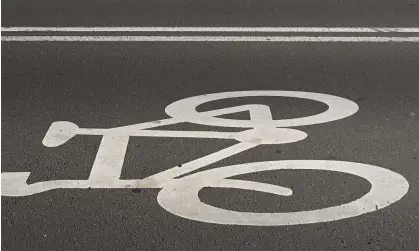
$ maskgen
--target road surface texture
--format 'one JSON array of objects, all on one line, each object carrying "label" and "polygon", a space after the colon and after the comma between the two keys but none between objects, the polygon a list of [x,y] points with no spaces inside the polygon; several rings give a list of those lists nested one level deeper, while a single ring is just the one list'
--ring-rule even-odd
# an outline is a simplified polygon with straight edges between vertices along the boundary
[{"label": "road surface texture", "polygon": [[[2,157],[1,161],[2,183],[2,250],[401,250],[419,250],[419,47],[417,32],[387,32],[381,37],[416,38],[415,42],[258,42],[118,41],[123,36],[188,36],[188,32],[61,32],[22,32],[2,31]],[[62,188],[21,196],[6,194],[17,189],[4,173],[30,172],[27,184],[56,180],[88,180],[101,143],[102,135],[76,135],[58,147],[47,147],[42,143],[53,121],[69,121],[82,128],[111,128],[171,118],[164,112],[167,106],[176,101],[199,95],[252,90],[291,91],[328,94],[353,101],[360,109],[350,116],[325,123],[289,127],[308,134],[305,139],[285,144],[263,144],[213,162],[191,173],[228,166],[256,162],[306,159],[309,166],[317,160],[361,163],[385,169],[398,179],[381,179],[382,171],[373,174],[380,182],[371,184],[371,180],[343,171],[283,169],[233,175],[235,179],[282,186],[292,190],[292,196],[282,196],[249,189],[205,187],[199,191],[199,200],[214,207],[236,212],[250,212],[259,214],[300,212],[340,206],[362,198],[372,190],[376,194],[367,203],[356,205],[354,217],[344,218],[345,210],[339,209],[334,214],[315,218],[310,224],[305,217],[286,224],[245,224],[250,218],[244,216],[237,220],[240,224],[211,223],[178,216],[163,206],[162,186],[169,195],[165,206],[192,209],[191,218],[204,214],[202,208],[196,209],[177,192],[178,186],[167,183],[155,188],[132,186],[108,188],[97,180],[98,188]],[[382,27],[419,28],[419,3],[413,0],[389,1],[309,1],[269,0],[189,1],[147,1],[4,0],[2,4],[2,27],[340,27]],[[129,140],[121,174],[121,180],[141,179],[171,168],[186,168],[189,162],[237,144],[238,140],[213,138],[131,136]],[[324,112],[329,106],[317,101],[292,97],[253,96],[212,101],[198,106],[197,110],[203,112],[258,103],[268,106],[274,120],[305,117]],[[7,36],[54,36],[106,36],[110,33],[117,41],[5,41]],[[239,132],[247,128],[205,125],[185,122],[159,126],[155,121],[155,130]],[[249,111],[217,116],[244,121],[249,120]],[[392,191],[386,193],[373,188],[379,183],[391,186]],[[118,156],[118,150],[112,143],[105,156]],[[220,32],[196,32],[198,36],[225,36]],[[335,36],[358,38],[359,33],[336,33]],[[394,191],[401,191],[400,198],[390,201]],[[230,32],[232,36],[249,36],[244,33]],[[310,37],[331,37],[321,32]],[[273,35],[294,36],[291,31]],[[241,141],[258,143],[258,137]],[[376,34],[362,33],[363,37],[376,37]],[[272,36],[267,32],[259,32],[257,36]],[[215,215],[206,215],[207,219],[217,221]],[[337,113],[342,115],[347,107],[342,106]],[[286,223],[292,216],[281,215]],[[114,160],[105,158],[103,166]],[[201,177],[204,183],[211,175]],[[364,208],[373,205],[374,211]]]}]

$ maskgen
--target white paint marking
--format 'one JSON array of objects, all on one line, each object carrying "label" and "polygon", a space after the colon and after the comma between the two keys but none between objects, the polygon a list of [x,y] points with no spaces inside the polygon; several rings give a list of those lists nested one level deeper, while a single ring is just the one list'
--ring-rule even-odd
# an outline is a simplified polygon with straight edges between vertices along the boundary
[{"label": "white paint marking", "polygon": [[122,129],[117,130],[103,129],[99,129],[81,128],[77,131],[79,135],[103,135],[126,136],[149,137],[163,137],[192,138],[225,139],[236,139],[236,133],[227,132],[207,131],[184,131],[162,130],[139,130],[135,131],[131,130],[130,131],[126,130],[120,130]]},{"label": "white paint marking", "polygon": [[328,33],[383,33],[393,32],[400,33],[415,33],[419,32],[419,28],[409,27],[2,27],[2,32],[290,32],[311,33],[315,32]]},{"label": "white paint marking", "polygon": [[[294,129],[276,128],[281,126],[294,125],[303,125],[327,122],[349,116],[357,111],[358,106],[351,101],[334,96],[316,93],[277,91],[241,91],[235,92],[208,94],[184,99],[173,103],[166,108],[166,113],[172,116],[172,118],[107,129],[93,128],[79,128],[76,124],[65,121],[60,121],[52,123],[43,140],[43,144],[48,147],[56,147],[63,144],[76,135],[102,135],[103,138],[94,163],[91,174],[88,180],[72,181],[68,180],[40,182],[30,185],[26,184],[27,173],[3,173],[5,189],[1,193],[12,196],[22,196],[59,188],[85,188],[89,187],[104,188],[138,187],[149,188],[162,187],[165,183],[179,176],[193,171],[261,144],[283,144],[298,141],[308,137],[306,133]],[[141,180],[119,180],[128,141],[130,136],[168,137],[215,138],[234,139],[241,142],[235,145],[185,164],[181,167],[176,167]],[[328,104],[329,108],[326,112],[312,116],[287,120],[273,120],[269,106],[256,104],[245,105],[202,112],[196,112],[195,108],[200,105],[212,101],[222,99],[249,96],[270,96],[303,98],[316,100]],[[240,132],[223,132],[144,130],[155,127],[173,124],[187,122],[220,126],[254,128],[249,130]],[[249,111],[251,121],[236,120],[217,118],[215,116],[240,112]]]},{"label": "white paint marking", "polygon": [[249,190],[262,192],[267,193],[269,193],[282,196],[290,196],[294,193],[291,189],[284,187],[276,185],[269,184],[258,182],[242,180],[228,179],[223,179],[215,182],[211,184],[211,187],[224,188],[230,188]]},{"label": "white paint marking", "polygon": [[144,182],[140,179],[128,180],[108,180],[108,182],[98,182],[95,180],[55,180],[39,182],[31,184],[27,184],[27,180],[30,174],[29,172],[5,172],[1,174],[1,192],[2,196],[13,196],[15,197],[26,196],[56,189],[85,189],[89,188],[112,189],[141,188],[162,188],[163,184],[158,184],[151,181]]},{"label": "white paint marking", "polygon": [[151,182],[159,184],[164,184],[174,179],[174,178],[196,170],[224,159],[257,146],[259,145],[256,143],[251,143],[241,142],[216,152],[197,159],[184,164],[179,166],[176,166],[172,168],[167,170],[148,177],[143,180],[146,182]]},{"label": "white paint marking", "polygon": [[[55,180],[26,184],[30,172],[2,172],[1,194],[8,196],[26,196],[55,189],[82,188],[163,188],[158,195],[158,203],[170,212],[189,219],[220,224],[251,225],[261,225],[259,226],[305,224],[337,220],[356,216],[374,211],[387,206],[401,199],[408,190],[409,184],[402,176],[389,170],[375,166],[357,163],[319,160],[291,160],[251,163],[217,168],[192,174],[181,178],[176,178],[262,144],[281,144],[299,141],[308,136],[300,130],[279,127],[309,125],[328,122],[350,116],[358,110],[356,103],[343,98],[325,94],[289,91],[246,91],[217,93],[192,97],[177,101],[166,107],[166,113],[173,118],[108,129],[92,128],[80,128],[74,123],[63,121],[53,122],[43,141],[44,145],[51,147],[62,145],[76,135],[103,135],[102,140],[88,180]],[[257,182],[231,179],[232,176],[257,172],[282,169],[335,171],[356,175],[368,180],[372,186],[371,190],[364,196],[347,204],[314,210],[285,213],[261,213],[239,212],[217,208],[201,202],[198,196],[199,190],[205,187],[233,188],[251,190],[285,196],[292,196],[292,190],[285,187]],[[234,139],[241,142],[219,151],[143,179],[119,180],[127,147],[129,136],[166,137],[216,138]],[[269,106],[254,104],[202,112],[197,112],[196,107],[205,103],[222,99],[254,96],[267,96],[300,98],[318,101],[326,104],[330,107],[325,112],[307,117],[281,120],[273,120]],[[145,130],[158,126],[174,124],[182,122],[189,122],[198,124],[218,126],[252,128],[241,132],[222,132]],[[217,116],[249,110],[250,121],[219,118]]]},{"label": "white paint marking", "polygon": [[129,136],[122,136],[104,135],[100,144],[89,178],[89,182],[96,182],[99,184],[108,183],[114,181],[118,181],[120,177],[123,165],[124,159],[126,153],[129,140]]},{"label": "white paint marking", "polygon": [[[158,195],[158,202],[164,209],[178,216],[193,220],[210,223],[240,225],[267,226],[294,225],[333,221],[357,216],[383,208],[399,200],[408,192],[409,184],[404,177],[394,172],[380,167],[359,163],[338,161],[320,160],[284,160],[282,161],[272,161],[249,163],[238,165],[222,167],[192,174],[171,182],[164,186]],[[219,187],[219,184],[223,184],[222,180],[238,175],[264,171],[272,171],[275,170],[315,170],[332,171],[350,174],[363,178],[371,183],[371,190],[360,198],[345,204],[313,210],[294,212],[268,213],[239,212],[215,207],[202,202],[198,196],[199,191],[205,187]],[[261,187],[253,185],[253,190],[258,191]],[[268,187],[263,186],[262,192]],[[238,184],[233,184],[235,189]],[[251,186],[244,189],[252,189]]]},{"label": "white paint marking", "polygon": [[236,133],[235,139],[239,141],[244,142],[262,144],[285,144],[295,142],[297,142],[306,138],[307,134],[299,130],[284,128],[267,127],[263,128],[258,126],[257,128],[244,131]]},{"label": "white paint marking", "polygon": [[[56,147],[61,145],[65,143],[72,138],[78,134],[79,127],[75,124],[67,121],[57,121],[52,123],[45,136],[42,142],[44,146],[51,147]],[[104,134],[99,134],[102,135]]]},{"label": "white paint marking", "polygon": [[[116,130],[120,131],[124,131],[127,133],[129,133],[131,129],[132,130],[135,132],[139,130],[148,129],[156,127],[170,125],[177,124],[183,122],[173,118],[169,118],[167,119],[157,120],[155,121],[145,122],[137,124],[124,126],[113,128],[108,128],[109,132],[112,131]],[[130,134],[126,134],[124,135],[128,135]]]},{"label": "white paint marking", "polygon": [[[199,113],[199,117],[211,117],[240,112],[245,111],[249,111],[252,120],[258,120],[259,117],[263,116],[268,119],[272,119],[269,106],[257,104],[252,104],[250,105],[245,105],[226,108],[214,110],[207,111]],[[107,133],[117,133],[120,135],[132,135],[137,133],[141,130],[156,127],[186,122],[190,122],[191,120],[183,116],[182,118],[172,118],[161,120],[131,125],[113,128],[108,129]],[[83,129],[86,130],[92,130],[90,129]]]},{"label": "white paint marking", "polygon": [[[260,127],[264,128],[271,127],[287,127],[309,125],[324,123],[345,118],[357,112],[359,106],[354,102],[340,97],[324,94],[310,92],[287,91],[267,90],[265,91],[241,91],[217,93],[196,96],[183,99],[175,102],[167,106],[165,110],[169,116],[182,120],[186,120],[190,122],[204,125],[245,128],[255,128]],[[278,120],[272,120],[270,116],[265,119],[259,118],[256,120],[238,120],[214,117],[219,115],[213,114],[211,118],[196,111],[198,106],[208,102],[225,99],[244,97],[256,97],[286,97],[306,99],[320,102],[328,105],[328,110],[322,113],[301,118],[297,118]],[[243,107],[230,107],[228,112],[230,113],[242,111]]]},{"label": "white paint marking", "polygon": [[351,42],[355,43],[362,42],[419,42],[419,37],[338,37],[318,36],[314,37],[306,36],[2,36],[2,41],[7,42]]}]

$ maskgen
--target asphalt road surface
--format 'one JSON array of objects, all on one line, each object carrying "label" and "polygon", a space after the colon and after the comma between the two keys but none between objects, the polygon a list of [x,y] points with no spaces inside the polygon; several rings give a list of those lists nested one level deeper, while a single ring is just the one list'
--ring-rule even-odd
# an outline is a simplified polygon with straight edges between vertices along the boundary
[{"label": "asphalt road surface", "polygon": [[153,1],[117,0],[66,1],[44,0],[8,0],[2,2],[2,26],[126,26],[322,26],[335,27],[344,26],[417,27],[419,23],[419,2],[415,0],[372,0],[368,1],[358,0],[321,0],[317,1],[299,0],[217,0],[213,1],[199,0],[157,0]]},{"label": "asphalt road surface", "polygon": [[[180,42],[121,42],[2,41],[2,158],[1,247],[5,250],[419,250],[419,43],[415,42]],[[419,7],[417,1],[286,1],[121,1],[34,1],[2,1],[2,27],[62,27],[147,26],[288,27],[404,27],[415,28],[419,26]],[[176,101],[205,94],[255,90],[294,91],[307,96],[303,98],[260,95],[216,100],[199,105],[196,109],[202,113],[254,104],[260,110],[210,116],[239,120],[238,126],[213,126],[187,122],[193,115],[178,123],[167,123],[166,107]],[[268,105],[274,120],[308,117],[329,110],[326,104],[310,99],[310,93],[333,95],[332,100],[340,100],[334,113],[345,118],[314,124],[314,118],[304,125],[286,126],[296,130],[278,137],[281,131],[248,137],[229,136],[247,129],[239,127],[251,119],[260,119]],[[153,121],[153,135],[130,136],[125,157],[117,147],[123,142],[121,130],[108,135],[118,139],[104,146],[101,135],[78,135],[62,126],[48,141],[44,140],[52,122],[69,121],[82,128],[113,128]],[[231,180],[253,181],[248,189],[207,185],[218,168],[254,162],[279,161],[290,160],[284,169],[257,171],[227,176]],[[199,165],[203,168],[180,175],[173,181],[135,182],[120,188],[106,188],[113,181],[107,179],[121,156],[123,160],[120,180],[140,180],[169,169],[179,170]],[[203,182],[198,201],[233,213],[229,218],[209,213],[183,196]],[[6,174],[30,171],[27,184],[39,184],[22,191]],[[285,196],[259,191],[259,184],[270,184],[291,189],[292,195]],[[75,188],[61,188],[42,191],[54,180],[80,180]],[[256,146],[216,159],[214,153],[233,147],[256,144]],[[97,36],[107,32],[67,33],[38,32],[30,35]],[[338,171],[324,169],[337,167],[336,163],[362,162],[362,173],[352,163]],[[214,133],[228,139],[194,137],[197,131]],[[295,160],[303,160],[308,170],[291,168]],[[399,34],[390,32],[384,36],[417,37],[414,32]],[[79,185],[97,173],[99,178],[85,187]],[[277,138],[290,143],[257,145]],[[2,36],[17,35],[24,37],[29,33],[2,32]],[[307,134],[305,139],[288,135],[296,132]],[[320,170],[313,170],[316,160],[323,160]],[[283,213],[276,217],[261,219],[271,213]],[[356,205],[348,209],[341,206],[354,201]],[[320,210],[310,218],[305,212]],[[336,207],[329,214],[321,209]],[[61,140],[60,146],[47,145]],[[127,35],[113,31],[112,36]],[[189,105],[179,112],[186,114]],[[243,164],[237,170],[251,167]],[[132,133],[145,133],[143,129]]]}]

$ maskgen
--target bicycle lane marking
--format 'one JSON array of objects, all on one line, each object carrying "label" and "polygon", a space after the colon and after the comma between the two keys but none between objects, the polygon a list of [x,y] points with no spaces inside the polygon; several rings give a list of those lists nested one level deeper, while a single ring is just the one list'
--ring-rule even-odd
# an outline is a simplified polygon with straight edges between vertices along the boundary
[{"label": "bicycle lane marking", "polygon": [[[173,118],[108,129],[81,128],[70,122],[53,122],[43,141],[44,145],[54,147],[63,144],[76,135],[104,135],[88,180],[57,180],[27,184],[28,172],[2,173],[2,195],[11,196],[24,196],[60,188],[163,188],[159,194],[159,202],[166,210],[180,216],[195,220],[224,224],[252,225],[267,225],[300,224],[327,221],[357,216],[389,205],[404,196],[408,189],[408,183],[401,175],[379,167],[358,163],[314,160],[298,161],[276,161],[277,167],[273,167],[269,162],[249,163],[236,166],[222,167],[176,179],[177,177],[262,144],[281,144],[299,141],[307,137],[307,134],[301,131],[282,127],[325,123],[350,116],[358,110],[356,103],[346,99],[331,95],[316,93],[270,90],[272,91],[243,91],[208,94],[183,99],[166,106],[166,113]],[[302,214],[303,220],[299,221],[272,220],[271,218],[283,218],[283,213],[254,218],[260,214],[235,212],[221,209],[214,210],[203,203],[197,204],[207,215],[201,218],[183,206],[184,212],[179,212],[179,201],[173,200],[177,198],[181,201],[188,200],[188,205],[196,204],[196,197],[200,189],[206,186],[235,188],[259,191],[285,196],[292,195],[292,190],[281,186],[241,180],[225,180],[237,173],[236,167],[249,173],[269,170],[288,169],[311,169],[335,171],[353,174],[368,180],[372,186],[370,192],[347,206],[322,209]],[[235,139],[240,142],[232,146],[187,163],[182,167],[175,167],[141,180],[119,180],[129,136],[174,137],[213,138]],[[269,106],[254,104],[201,112],[196,112],[196,107],[204,103],[221,99],[253,96],[267,96],[290,97],[314,100],[327,104],[328,108],[325,112],[307,117],[279,120],[273,120]],[[177,124],[175,123],[188,122],[205,125],[252,128],[244,131],[234,133],[216,132],[147,130],[161,125]],[[249,110],[251,121],[246,121],[217,118],[216,116]],[[323,210],[331,211],[324,215],[341,215],[335,218],[313,217]],[[344,168],[361,166],[361,168],[350,171],[340,168],[343,164]],[[226,215],[233,214],[227,217],[234,221],[225,221]],[[391,189],[394,193],[382,192]],[[341,214],[340,210],[351,211]],[[290,163],[284,167],[281,163]],[[299,166],[303,161],[306,166]],[[209,221],[208,216],[214,218]]]}]

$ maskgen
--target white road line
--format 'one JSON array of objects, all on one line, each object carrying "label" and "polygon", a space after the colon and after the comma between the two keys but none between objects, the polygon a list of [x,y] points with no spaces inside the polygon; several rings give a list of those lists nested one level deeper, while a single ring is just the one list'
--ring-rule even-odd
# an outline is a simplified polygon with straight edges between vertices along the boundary
[{"label": "white road line", "polygon": [[50,41],[59,42],[73,42],[77,41],[86,42],[137,42],[141,41],[148,42],[208,42],[419,42],[419,37],[334,37],[320,36],[316,37],[298,36],[4,36],[1,40],[5,42],[12,41],[35,41],[46,42]]},{"label": "white road line", "polygon": [[2,27],[2,32],[305,32],[321,32],[326,33],[341,32],[345,33],[350,32],[354,33],[358,32],[367,33],[398,32],[419,33],[419,28],[407,27]]}]

